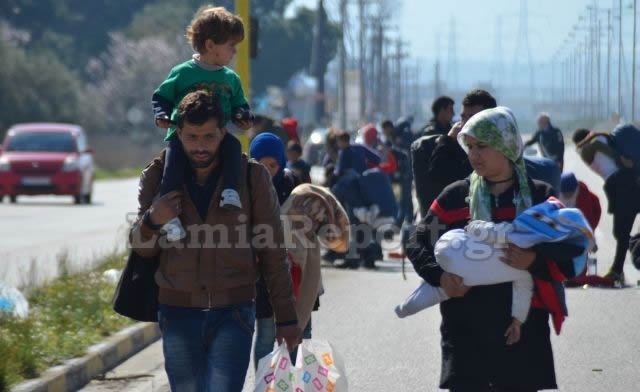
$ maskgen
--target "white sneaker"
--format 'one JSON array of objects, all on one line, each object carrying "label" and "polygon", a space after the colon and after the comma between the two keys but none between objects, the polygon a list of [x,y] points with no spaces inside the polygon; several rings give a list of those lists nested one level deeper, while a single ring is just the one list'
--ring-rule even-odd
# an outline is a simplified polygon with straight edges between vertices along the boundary
[{"label": "white sneaker", "polygon": [[242,204],[238,192],[232,189],[224,189],[221,194],[220,207],[229,209],[233,208],[242,209]]},{"label": "white sneaker", "polygon": [[379,216],[380,210],[377,204],[373,204],[373,205],[369,207],[367,222],[368,223],[373,225],[377,218]]},{"label": "white sneaker", "polygon": [[187,233],[183,227],[179,218],[175,217],[169,221],[163,226],[161,230],[166,236],[167,240],[171,242],[175,242],[185,238]]},{"label": "white sneaker", "polygon": [[358,207],[360,208],[355,208],[354,207],[353,212],[357,219],[362,223],[367,223],[367,215],[368,209],[365,207]]}]

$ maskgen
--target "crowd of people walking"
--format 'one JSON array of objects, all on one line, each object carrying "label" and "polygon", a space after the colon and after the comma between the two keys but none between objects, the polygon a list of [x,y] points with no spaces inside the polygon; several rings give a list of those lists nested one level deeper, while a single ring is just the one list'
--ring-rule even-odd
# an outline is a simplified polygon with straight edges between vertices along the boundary
[{"label": "crowd of people walking", "polygon": [[[186,29],[196,55],[173,68],[152,96],[156,125],[167,130],[168,148],[142,172],[139,193],[139,216],[131,231],[132,251],[158,264],[153,278],[158,287],[158,316],[170,385],[174,391],[241,391],[253,347],[255,364],[273,350],[275,342],[285,342],[292,354],[302,338],[312,338],[312,312],[318,309],[323,292],[320,257],[340,268],[374,268],[383,257],[380,239],[398,234],[398,227],[410,227],[403,249],[424,283],[396,312],[402,317],[440,303],[442,364],[439,387],[453,391],[535,391],[557,387],[549,323],[558,334],[567,313],[562,284],[585,276],[587,254],[595,249],[593,233],[601,214],[598,197],[572,172],[563,172],[565,144],[563,133],[552,124],[550,114],[540,114],[534,136],[525,143],[515,115],[487,91],[474,89],[463,97],[459,122],[453,123],[455,100],[445,96],[433,100],[431,121],[414,133],[412,117],[365,124],[355,133],[333,128],[327,134],[323,164],[325,176],[324,184],[311,184],[310,166],[303,158],[303,144],[294,118],[283,119],[277,129],[269,119],[252,114],[237,74],[227,67],[245,33],[241,19],[221,7],[203,8]],[[638,237],[630,234],[640,207],[639,159],[622,147],[640,131],[629,124],[607,134],[579,128],[571,137],[581,158],[603,180],[617,243],[613,265],[603,279],[624,285],[623,264],[630,246],[635,253],[634,264],[640,269]],[[495,251],[480,264],[470,264],[469,256],[451,247],[452,239],[487,242]],[[253,134],[248,156],[242,154],[240,142],[226,129],[232,124]],[[538,143],[542,157],[525,156],[525,148]],[[479,238],[472,233],[478,230],[496,234]],[[499,244],[499,229],[507,233]]]}]

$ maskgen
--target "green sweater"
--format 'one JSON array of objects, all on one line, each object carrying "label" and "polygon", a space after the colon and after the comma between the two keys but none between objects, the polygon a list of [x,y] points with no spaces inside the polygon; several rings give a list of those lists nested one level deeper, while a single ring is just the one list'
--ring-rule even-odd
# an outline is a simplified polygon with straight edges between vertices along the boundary
[{"label": "green sweater", "polygon": [[[224,67],[217,69],[209,69],[192,59],[176,66],[171,70],[168,76],[154,92],[152,102],[155,117],[169,116],[175,122],[178,104],[188,93],[198,90],[206,90],[210,92],[217,98],[224,115],[223,126],[232,118],[233,111],[240,107],[249,108],[244,94],[239,76],[230,68]],[[175,127],[169,128],[165,140],[170,140],[175,133]]]}]

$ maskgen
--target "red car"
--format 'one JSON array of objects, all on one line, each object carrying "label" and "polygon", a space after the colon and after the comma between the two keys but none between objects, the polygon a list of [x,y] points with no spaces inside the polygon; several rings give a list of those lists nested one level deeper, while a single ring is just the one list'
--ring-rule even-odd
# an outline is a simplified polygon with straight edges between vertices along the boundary
[{"label": "red car", "polygon": [[88,146],[86,134],[81,127],[73,124],[49,123],[16,124],[9,129],[4,141],[0,146],[0,203],[5,195],[15,204],[18,195],[68,195],[73,196],[76,204],[91,204],[94,176],[94,167],[93,150]]}]

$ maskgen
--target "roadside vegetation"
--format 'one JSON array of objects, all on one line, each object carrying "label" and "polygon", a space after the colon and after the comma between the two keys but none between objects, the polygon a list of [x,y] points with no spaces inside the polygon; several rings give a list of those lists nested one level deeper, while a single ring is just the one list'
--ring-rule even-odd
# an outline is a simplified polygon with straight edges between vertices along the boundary
[{"label": "roadside vegetation", "polygon": [[60,364],[65,360],[84,355],[88,347],[101,341],[134,322],[113,312],[111,302],[115,286],[103,278],[103,272],[109,269],[123,269],[125,261],[123,253],[109,255],[92,271],[72,275],[68,273],[68,259],[64,258],[59,259],[60,277],[41,287],[30,289],[26,294],[30,306],[28,319],[20,319],[0,315],[0,392],[9,391],[11,386],[24,380],[37,377],[47,368]]}]

